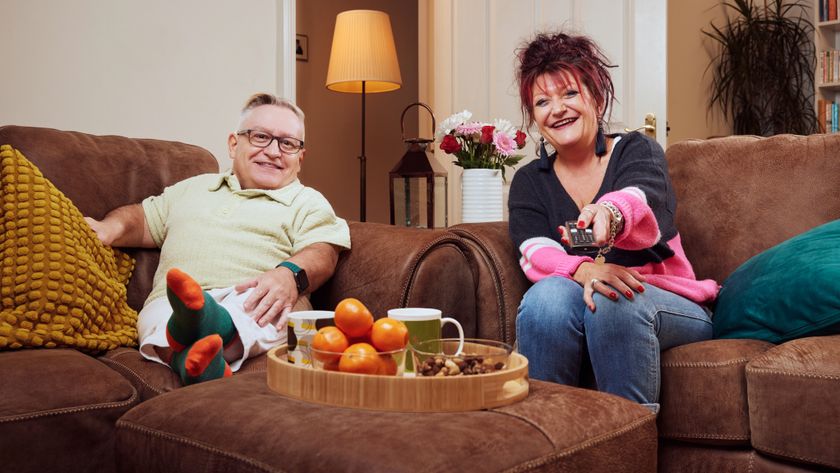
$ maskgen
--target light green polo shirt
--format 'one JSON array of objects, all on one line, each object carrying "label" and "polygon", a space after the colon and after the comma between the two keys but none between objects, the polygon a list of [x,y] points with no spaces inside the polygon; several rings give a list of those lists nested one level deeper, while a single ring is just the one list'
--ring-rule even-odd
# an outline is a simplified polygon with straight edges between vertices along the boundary
[{"label": "light green polo shirt", "polygon": [[299,179],[278,190],[242,189],[236,177],[229,171],[223,174],[208,174],[192,177],[166,188],[162,194],[146,198],[142,203],[145,217],[155,244],[161,249],[160,262],[154,277],[153,288],[145,303],[165,295],[165,276],[169,269],[177,267],[193,277],[203,289],[230,287],[253,278],[277,265],[311,244],[319,242],[329,243],[345,248],[351,248],[348,224],[336,216],[330,204],[322,194],[301,184]]}]

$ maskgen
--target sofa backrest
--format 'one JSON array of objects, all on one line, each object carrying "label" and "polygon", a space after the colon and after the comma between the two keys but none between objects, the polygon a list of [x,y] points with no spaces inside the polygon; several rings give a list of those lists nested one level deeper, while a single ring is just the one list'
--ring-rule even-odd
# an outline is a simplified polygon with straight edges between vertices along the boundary
[{"label": "sofa backrest", "polygon": [[677,224],[687,256],[692,263],[698,278],[712,278],[722,283],[730,273],[749,258],[785,240],[821,224],[840,218],[840,135],[777,135],[772,137],[738,136],[707,140],[688,140],[668,147],[666,155],[672,180],[677,197]]},{"label": "sofa backrest", "polygon": [[[44,128],[3,125],[0,129],[0,144],[8,144],[17,149],[40,169],[42,173],[78,207],[84,215],[99,219],[112,209],[126,204],[137,203],[147,196],[158,194],[167,186],[193,175],[219,171],[218,163],[211,153],[197,146],[177,142],[147,139],[135,139],[118,136],[101,136]],[[158,262],[159,251],[134,249],[127,252],[136,258],[137,264],[128,287],[128,303],[138,311],[151,289],[152,278]]]}]

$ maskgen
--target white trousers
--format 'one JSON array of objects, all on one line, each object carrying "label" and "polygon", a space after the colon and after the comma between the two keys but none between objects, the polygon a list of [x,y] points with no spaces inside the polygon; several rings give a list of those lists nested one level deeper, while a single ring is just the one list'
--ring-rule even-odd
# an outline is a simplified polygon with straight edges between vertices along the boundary
[{"label": "white trousers", "polygon": [[[241,294],[237,294],[233,287],[205,291],[229,312],[239,338],[225,352],[225,358],[234,372],[238,370],[246,359],[255,357],[287,341],[287,332],[285,326],[278,331],[272,323],[261,328],[249,314],[244,311],[243,304],[253,289],[249,289]],[[166,334],[166,325],[173,312],[167,297],[163,296],[150,302],[138,314],[138,329],[141,354],[147,359],[168,365],[166,361],[162,360],[155,347],[169,349]],[[305,310],[312,309],[307,297],[300,297],[292,310]]]}]

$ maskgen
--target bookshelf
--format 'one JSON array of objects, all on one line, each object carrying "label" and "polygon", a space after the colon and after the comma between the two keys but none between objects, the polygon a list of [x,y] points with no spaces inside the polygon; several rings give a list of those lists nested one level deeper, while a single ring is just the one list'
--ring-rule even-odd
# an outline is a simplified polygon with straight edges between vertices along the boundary
[{"label": "bookshelf", "polygon": [[840,17],[838,9],[838,0],[816,0],[815,5],[815,31],[814,36],[817,58],[815,77],[815,103],[818,120],[820,124],[821,131],[828,133],[836,133],[840,128]]}]

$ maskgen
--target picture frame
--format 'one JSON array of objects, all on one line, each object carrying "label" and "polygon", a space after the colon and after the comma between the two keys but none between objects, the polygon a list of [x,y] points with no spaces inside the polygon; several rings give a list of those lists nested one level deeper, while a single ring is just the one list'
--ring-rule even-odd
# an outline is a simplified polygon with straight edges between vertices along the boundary
[{"label": "picture frame", "polygon": [[300,61],[308,61],[308,35],[296,34],[296,59]]}]

